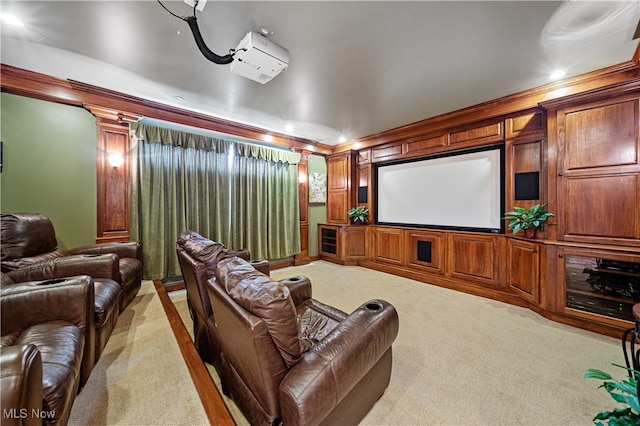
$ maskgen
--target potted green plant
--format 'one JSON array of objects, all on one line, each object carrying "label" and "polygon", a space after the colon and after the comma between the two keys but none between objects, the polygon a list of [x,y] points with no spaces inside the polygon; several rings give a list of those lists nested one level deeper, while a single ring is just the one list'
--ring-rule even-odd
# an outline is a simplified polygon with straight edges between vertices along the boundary
[{"label": "potted green plant", "polygon": [[[604,371],[593,369],[588,369],[585,374],[584,378],[592,378],[604,381],[599,388],[604,388],[617,403],[623,406],[619,408],[615,408],[611,411],[605,411],[598,413],[593,419],[595,425],[602,426],[606,424],[611,426],[626,425],[636,425],[640,424],[640,405],[638,399],[638,385],[635,377],[639,372],[632,369],[627,370],[632,373],[624,380],[612,380],[612,376]],[[619,365],[613,364],[618,367],[625,368]]]},{"label": "potted green plant", "polygon": [[351,208],[348,212],[348,216],[352,223],[356,224],[359,222],[363,224],[367,223],[368,221],[369,209],[365,206],[358,206]]},{"label": "potted green plant", "polygon": [[535,235],[536,231],[549,217],[555,215],[546,210],[546,204],[537,204],[529,209],[515,206],[513,211],[506,212],[503,219],[509,220],[508,228],[515,234],[522,230],[524,231],[526,237],[533,238]]}]

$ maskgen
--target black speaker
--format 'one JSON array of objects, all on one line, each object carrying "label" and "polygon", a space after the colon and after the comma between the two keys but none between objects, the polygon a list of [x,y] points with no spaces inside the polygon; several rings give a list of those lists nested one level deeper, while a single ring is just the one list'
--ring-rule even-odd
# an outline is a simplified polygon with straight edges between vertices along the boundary
[{"label": "black speaker", "polygon": [[534,172],[516,173],[514,176],[514,184],[515,200],[539,200],[539,172]]},{"label": "black speaker", "polygon": [[357,201],[359,204],[362,203],[367,203],[368,201],[368,187],[366,186],[360,186],[358,189],[358,197]]},{"label": "black speaker", "polygon": [[417,243],[417,260],[429,263],[431,263],[432,255],[432,245],[430,241],[423,241],[419,240]]}]

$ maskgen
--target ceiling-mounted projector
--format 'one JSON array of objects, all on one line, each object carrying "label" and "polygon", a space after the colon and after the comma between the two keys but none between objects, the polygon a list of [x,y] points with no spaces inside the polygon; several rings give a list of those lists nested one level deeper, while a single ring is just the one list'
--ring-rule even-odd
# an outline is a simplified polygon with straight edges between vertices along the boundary
[{"label": "ceiling-mounted projector", "polygon": [[231,71],[235,73],[260,83],[265,84],[287,68],[289,60],[289,54],[288,50],[274,43],[261,34],[251,31],[243,38],[237,47],[234,55],[234,59],[230,65]]}]

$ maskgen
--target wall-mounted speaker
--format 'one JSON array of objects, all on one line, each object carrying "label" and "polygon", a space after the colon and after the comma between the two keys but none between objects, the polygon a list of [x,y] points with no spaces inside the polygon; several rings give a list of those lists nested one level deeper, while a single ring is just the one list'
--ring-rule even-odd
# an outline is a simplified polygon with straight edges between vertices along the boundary
[{"label": "wall-mounted speaker", "polygon": [[432,259],[432,243],[429,241],[423,241],[419,240],[417,243],[417,260],[429,263],[431,263]]},{"label": "wall-mounted speaker", "polygon": [[534,172],[514,173],[514,184],[515,200],[537,200],[540,198],[539,191],[539,172]]},{"label": "wall-mounted speaker", "polygon": [[368,187],[366,186],[360,186],[358,189],[358,197],[357,201],[359,204],[362,203],[367,203],[368,201]]}]

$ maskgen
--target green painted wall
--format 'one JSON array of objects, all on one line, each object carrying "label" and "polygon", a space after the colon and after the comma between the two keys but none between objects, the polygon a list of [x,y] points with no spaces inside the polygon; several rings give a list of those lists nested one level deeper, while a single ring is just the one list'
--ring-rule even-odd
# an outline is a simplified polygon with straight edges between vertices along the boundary
[{"label": "green painted wall", "polygon": [[96,232],[96,132],[95,117],[84,109],[3,93],[0,96],[0,138],[3,142],[3,170],[0,176],[0,209],[4,212],[38,212],[49,216],[55,226],[59,247],[65,249],[95,242]]},{"label": "green painted wall", "polygon": [[[320,223],[326,223],[326,205],[316,206],[309,205],[309,256],[313,257],[318,255],[318,242],[317,225]],[[308,162],[308,173],[327,173],[326,162],[325,157],[316,155],[310,155]]]}]

